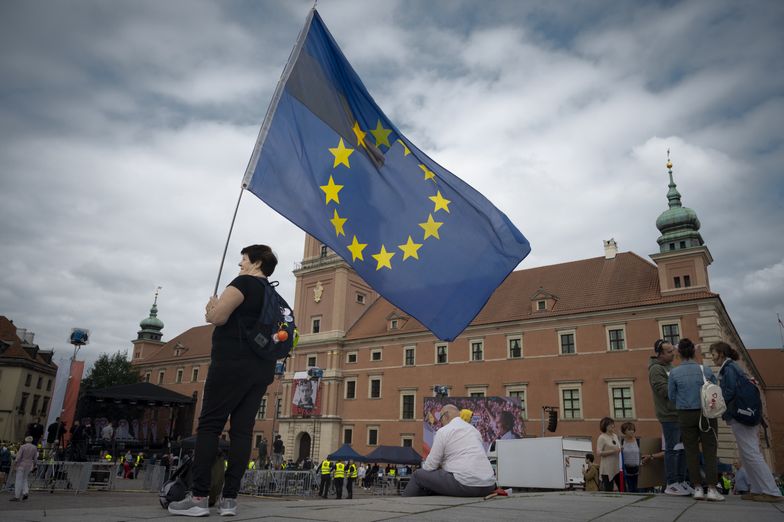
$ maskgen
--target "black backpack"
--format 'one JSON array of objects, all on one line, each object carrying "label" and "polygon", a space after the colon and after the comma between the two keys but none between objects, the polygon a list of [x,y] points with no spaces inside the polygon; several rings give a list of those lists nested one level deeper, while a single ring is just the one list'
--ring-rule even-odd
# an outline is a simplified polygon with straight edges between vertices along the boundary
[{"label": "black backpack", "polygon": [[259,316],[250,326],[245,329],[245,336],[251,349],[256,355],[265,360],[276,361],[287,357],[298,341],[299,335],[291,308],[275,289],[278,285],[278,281],[270,282],[264,278],[255,278],[263,286],[264,296],[264,302]]},{"label": "black backpack", "polygon": [[187,482],[186,484],[187,475],[190,471],[192,464],[191,457],[187,456],[183,458],[183,462],[172,474],[169,480],[164,483],[160,489],[159,494],[159,500],[162,507],[166,509],[171,502],[179,501],[184,499],[189,489]]},{"label": "black backpack", "polygon": [[728,405],[728,409],[733,419],[745,425],[754,426],[758,425],[762,418],[762,404],[759,389],[742,371],[737,371],[737,381],[734,399]]}]

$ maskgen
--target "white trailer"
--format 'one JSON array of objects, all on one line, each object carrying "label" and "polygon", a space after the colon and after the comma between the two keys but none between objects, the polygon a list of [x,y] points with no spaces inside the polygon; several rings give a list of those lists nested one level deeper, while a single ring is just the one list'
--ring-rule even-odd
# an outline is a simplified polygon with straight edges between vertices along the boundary
[{"label": "white trailer", "polygon": [[586,454],[592,452],[592,442],[590,438],[565,437],[553,437],[529,438],[496,441],[496,468],[498,485],[503,488],[523,488],[564,489],[584,486],[583,476],[582,472]]}]

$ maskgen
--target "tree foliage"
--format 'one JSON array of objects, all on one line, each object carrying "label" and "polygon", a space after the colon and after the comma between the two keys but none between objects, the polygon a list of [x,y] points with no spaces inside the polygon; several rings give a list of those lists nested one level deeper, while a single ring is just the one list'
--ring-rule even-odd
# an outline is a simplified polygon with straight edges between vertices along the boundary
[{"label": "tree foliage", "polygon": [[114,354],[101,354],[82,382],[83,389],[99,389],[111,386],[126,384],[133,384],[141,381],[141,377],[137,369],[132,366],[131,362],[128,358],[128,352],[119,351]]}]

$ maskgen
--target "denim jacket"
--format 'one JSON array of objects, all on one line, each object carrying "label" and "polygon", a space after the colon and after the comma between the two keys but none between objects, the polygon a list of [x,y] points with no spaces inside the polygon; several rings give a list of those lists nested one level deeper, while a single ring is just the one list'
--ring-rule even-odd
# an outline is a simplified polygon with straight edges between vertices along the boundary
[{"label": "denim jacket", "polygon": [[[720,385],[725,402],[729,406],[730,402],[734,400],[739,378],[746,377],[740,366],[731,359],[727,359],[723,364],[719,371],[720,381]],[[726,421],[733,420],[729,407],[722,417]]]},{"label": "denim jacket", "polygon": [[[703,385],[703,379],[700,373],[700,366],[695,360],[689,360],[682,363],[671,371],[669,375],[668,390],[669,399],[674,402],[677,410],[697,410],[701,409],[701,389]],[[703,366],[704,375],[709,382],[718,383],[710,368]]]}]

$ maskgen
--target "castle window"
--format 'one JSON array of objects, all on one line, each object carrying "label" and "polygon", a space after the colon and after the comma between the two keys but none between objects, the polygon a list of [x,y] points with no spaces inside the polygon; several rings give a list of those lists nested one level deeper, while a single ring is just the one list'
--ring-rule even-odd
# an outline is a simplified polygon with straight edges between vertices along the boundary
[{"label": "castle window", "polygon": [[537,303],[537,310],[542,311],[546,310],[546,301],[542,300],[539,300]]},{"label": "castle window", "polygon": [[382,359],[382,351],[380,350],[372,350],[371,353],[371,361],[381,361]]},{"label": "castle window", "polygon": [[684,275],[684,286],[686,287],[690,287],[691,285],[690,276],[688,275]]},{"label": "castle window", "polygon": [[312,321],[311,333],[315,334],[320,332],[320,324],[321,318],[319,317],[317,318],[313,318]]},{"label": "castle window", "polygon": [[320,257],[323,258],[327,257],[327,245],[322,244],[321,247],[320,253]]},{"label": "castle window", "polygon": [[364,304],[365,302],[365,295],[361,293],[357,293],[356,296],[356,302],[360,304]]},{"label": "castle window", "polygon": [[686,242],[681,240],[679,245],[681,249],[685,249],[686,247]]},{"label": "castle window", "polygon": [[679,276],[675,276],[677,277],[674,277],[674,287],[677,288],[681,288],[681,279]]}]

